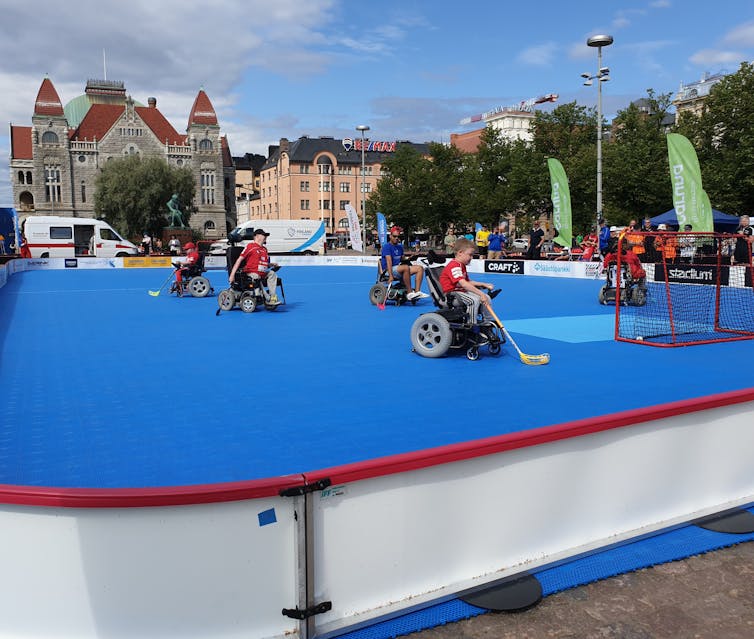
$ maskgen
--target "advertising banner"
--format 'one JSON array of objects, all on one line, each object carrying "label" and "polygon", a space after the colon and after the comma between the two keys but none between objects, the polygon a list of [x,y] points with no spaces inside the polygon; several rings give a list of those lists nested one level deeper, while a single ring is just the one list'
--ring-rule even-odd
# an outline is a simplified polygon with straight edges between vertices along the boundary
[{"label": "advertising banner", "polygon": [[711,206],[708,198],[702,187],[702,179],[700,167],[695,149],[687,138],[679,134],[672,133],[667,135],[668,155],[673,201],[679,228],[683,230],[684,224],[691,224],[694,232],[713,232],[713,219]]},{"label": "advertising banner", "polygon": [[381,246],[384,246],[387,242],[387,225],[385,216],[381,212],[377,212],[377,222],[378,238]]},{"label": "advertising banner", "polygon": [[162,268],[171,267],[173,258],[170,256],[148,256],[144,257],[123,257],[123,266],[126,268]]},{"label": "advertising banner", "polygon": [[572,221],[571,200],[568,180],[562,164],[556,159],[550,157],[547,161],[551,182],[551,198],[553,205],[553,223],[559,234],[552,241],[566,248],[572,247]]},{"label": "advertising banner", "polygon": [[349,204],[345,206],[349,227],[349,238],[351,242],[352,249],[360,252],[363,251],[360,223],[356,210]]},{"label": "advertising banner", "polygon": [[484,260],[484,272],[491,273],[498,273],[524,275],[524,260]]},{"label": "advertising banner", "polygon": [[[680,264],[678,265],[669,265],[667,271],[667,281],[671,283],[690,284],[713,285],[717,285],[717,267],[713,265],[696,265]],[[655,264],[655,281],[663,281],[665,278],[665,266],[662,264]],[[725,267],[720,270],[720,285],[727,286],[729,282],[729,268]]]}]

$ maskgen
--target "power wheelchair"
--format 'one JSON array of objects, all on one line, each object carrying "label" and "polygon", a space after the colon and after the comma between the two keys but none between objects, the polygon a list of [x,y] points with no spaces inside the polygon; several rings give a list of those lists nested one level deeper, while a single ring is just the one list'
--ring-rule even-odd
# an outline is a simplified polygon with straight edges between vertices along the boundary
[{"label": "power wheelchair", "polygon": [[[502,332],[494,322],[484,319],[481,313],[476,317],[472,317],[472,311],[455,292],[443,293],[439,280],[445,260],[436,256],[431,250],[426,257],[419,260],[425,271],[431,296],[437,311],[421,314],[413,323],[410,334],[413,351],[427,358],[440,358],[451,350],[466,350],[466,357],[474,362],[480,355],[480,347],[485,346],[491,355],[499,355],[506,340]],[[498,289],[489,294],[493,298],[501,291]]]},{"label": "power wheelchair", "polygon": [[[394,279],[391,286],[389,283],[389,275],[386,269],[383,269],[381,260],[378,260],[377,265],[378,276],[376,283],[370,288],[369,295],[370,302],[374,305],[383,305],[390,301],[394,302],[397,307],[408,302],[415,306],[417,299],[408,300],[408,292],[402,279]],[[401,264],[410,264],[410,258],[406,257],[401,262]]]},{"label": "power wheelchair", "polygon": [[203,274],[207,270],[204,266],[205,253],[200,253],[199,260],[194,264],[186,266],[179,263],[172,263],[176,270],[183,269],[182,278],[180,281],[177,280],[172,283],[169,293],[176,293],[179,297],[183,297],[187,293],[194,297],[202,298],[214,293],[214,290],[208,278],[204,277]]},{"label": "power wheelchair", "polygon": [[[262,307],[269,311],[274,311],[281,305],[286,303],[282,279],[278,277],[277,286],[280,290],[279,303],[269,303],[265,288],[265,284],[262,279],[253,277],[245,273],[239,268],[236,273],[230,287],[221,291],[218,296],[218,314],[222,311],[229,311],[238,306],[244,313],[252,313],[258,308]],[[227,272],[230,273],[235,262],[243,247],[229,247],[227,255]],[[274,267],[270,270],[278,271],[279,267]],[[275,292],[270,290],[270,294]]]}]

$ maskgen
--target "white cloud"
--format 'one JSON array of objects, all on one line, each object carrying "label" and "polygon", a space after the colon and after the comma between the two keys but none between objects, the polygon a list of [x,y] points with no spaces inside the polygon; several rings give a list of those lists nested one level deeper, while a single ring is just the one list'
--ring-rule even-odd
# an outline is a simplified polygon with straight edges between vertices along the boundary
[{"label": "white cloud", "polygon": [[669,8],[673,5],[670,0],[655,0],[649,3],[650,8],[657,9]]},{"label": "white cloud", "polygon": [[754,20],[740,25],[730,31],[724,36],[723,41],[725,44],[733,46],[750,47],[754,47]]},{"label": "white cloud", "polygon": [[516,56],[516,60],[524,64],[535,66],[546,66],[551,64],[557,49],[555,42],[549,42],[526,48]]},{"label": "white cloud", "polygon": [[729,64],[737,64],[746,59],[746,56],[738,52],[730,51],[725,51],[714,49],[703,49],[695,53],[689,58],[691,62],[699,66],[708,68],[710,67]]}]

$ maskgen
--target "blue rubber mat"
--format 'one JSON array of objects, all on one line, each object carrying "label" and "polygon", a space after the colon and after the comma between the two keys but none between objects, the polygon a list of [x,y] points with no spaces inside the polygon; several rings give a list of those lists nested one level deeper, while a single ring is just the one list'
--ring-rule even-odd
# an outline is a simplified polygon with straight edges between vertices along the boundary
[{"label": "blue rubber mat", "polygon": [[[754,533],[737,535],[715,532],[689,525],[639,541],[623,545],[550,568],[531,573],[540,581],[544,596],[621,574],[754,540]],[[487,610],[470,605],[457,598],[354,631],[338,635],[340,639],[390,639],[434,627],[485,614]]]},{"label": "blue rubber mat", "polygon": [[[15,274],[0,291],[0,484],[99,488],[177,486],[259,479],[302,472],[511,433],[636,408],[754,386],[754,340],[665,350],[610,340],[614,309],[596,302],[601,281],[491,274],[478,277],[502,288],[494,307],[525,353],[551,353],[549,366],[523,365],[509,344],[495,357],[482,350],[480,360],[470,363],[463,353],[431,360],[411,353],[410,326],[421,313],[434,310],[430,300],[379,310],[368,301],[374,270],[360,267],[285,267],[280,271],[288,303],[274,312],[224,312],[216,316],[217,298],[150,297],[170,273],[164,269],[64,270]],[[442,396],[449,384],[460,384],[476,399],[473,420],[457,420]],[[226,285],[226,273],[212,270],[208,275],[217,292]]]}]

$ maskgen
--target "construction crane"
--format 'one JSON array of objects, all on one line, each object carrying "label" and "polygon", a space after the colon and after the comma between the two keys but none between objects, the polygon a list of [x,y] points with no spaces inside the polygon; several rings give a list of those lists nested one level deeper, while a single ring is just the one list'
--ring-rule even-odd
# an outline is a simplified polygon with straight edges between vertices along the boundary
[{"label": "construction crane", "polygon": [[532,112],[534,105],[549,102],[556,102],[558,98],[558,94],[547,94],[537,97],[522,101],[518,104],[514,105],[502,106],[497,107],[493,110],[462,119],[459,124],[463,125],[487,120],[495,115],[506,112],[514,112],[519,111]]}]

